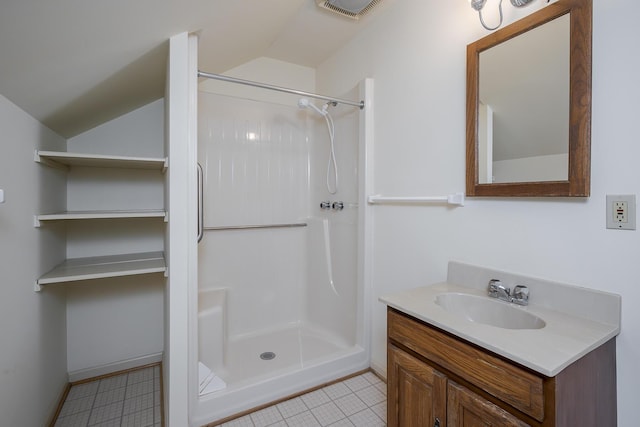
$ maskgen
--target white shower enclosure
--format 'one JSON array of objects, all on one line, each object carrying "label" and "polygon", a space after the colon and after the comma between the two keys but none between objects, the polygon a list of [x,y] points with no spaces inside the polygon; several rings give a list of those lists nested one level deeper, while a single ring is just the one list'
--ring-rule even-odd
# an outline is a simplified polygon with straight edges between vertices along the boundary
[{"label": "white shower enclosure", "polygon": [[[298,108],[296,97],[292,96],[290,102],[248,99],[202,91],[198,91],[198,161],[202,168],[203,237],[198,247],[198,360],[224,382],[199,394],[192,405],[191,425],[202,425],[321,384],[369,367],[368,289],[363,251],[366,234],[365,170],[368,114],[356,107],[343,105],[329,106],[329,112],[335,121],[335,145],[339,182],[337,194],[330,194],[325,184],[329,157],[329,138],[324,118],[312,111]],[[366,100],[371,82],[365,81],[342,98]],[[337,208],[320,209],[322,201]]]}]

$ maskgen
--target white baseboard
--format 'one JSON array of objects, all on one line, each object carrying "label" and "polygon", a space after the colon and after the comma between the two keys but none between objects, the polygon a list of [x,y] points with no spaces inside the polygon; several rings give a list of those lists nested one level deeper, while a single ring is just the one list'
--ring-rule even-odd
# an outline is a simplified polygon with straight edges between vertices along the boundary
[{"label": "white baseboard", "polygon": [[163,353],[158,353],[121,361],[96,367],[73,371],[68,373],[69,382],[71,383],[108,374],[154,363],[162,362],[163,358]]}]

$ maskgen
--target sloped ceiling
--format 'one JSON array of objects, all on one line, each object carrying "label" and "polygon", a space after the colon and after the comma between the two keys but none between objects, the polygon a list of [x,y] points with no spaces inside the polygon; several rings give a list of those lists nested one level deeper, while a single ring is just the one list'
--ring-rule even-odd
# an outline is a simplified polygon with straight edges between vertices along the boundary
[{"label": "sloped ceiling", "polygon": [[257,57],[264,56],[312,67],[316,67],[383,10],[382,3],[360,21],[354,21],[317,8],[314,0],[114,0],[103,2],[92,0],[10,0],[0,4],[0,93],[34,117],[64,137],[71,137],[156,99],[164,95],[168,41],[171,36],[186,31],[200,34],[199,68],[209,72],[220,73]]}]

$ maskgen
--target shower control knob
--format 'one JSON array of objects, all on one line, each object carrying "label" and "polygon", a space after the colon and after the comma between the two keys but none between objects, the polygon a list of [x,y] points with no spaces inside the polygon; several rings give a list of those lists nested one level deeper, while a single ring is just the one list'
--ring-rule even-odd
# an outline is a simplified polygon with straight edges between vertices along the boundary
[{"label": "shower control knob", "polygon": [[329,201],[324,201],[320,203],[320,208],[324,210],[330,210],[331,208],[331,202]]},{"label": "shower control knob", "polygon": [[334,202],[332,206],[333,210],[340,211],[344,209],[344,203],[340,201],[336,202]]}]

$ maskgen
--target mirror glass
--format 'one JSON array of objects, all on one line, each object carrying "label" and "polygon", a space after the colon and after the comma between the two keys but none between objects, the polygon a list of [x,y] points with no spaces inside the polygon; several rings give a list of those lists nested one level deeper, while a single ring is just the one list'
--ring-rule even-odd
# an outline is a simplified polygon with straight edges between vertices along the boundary
[{"label": "mirror glass", "polygon": [[591,63],[592,0],[558,0],[553,3],[467,46],[467,167],[466,190],[467,196],[569,196],[584,197],[590,194]]},{"label": "mirror glass", "polygon": [[492,183],[550,181],[564,181],[568,179],[569,117],[569,15],[565,15],[539,27],[497,45],[480,53],[479,68],[478,150],[480,159],[479,168],[479,183]]}]

